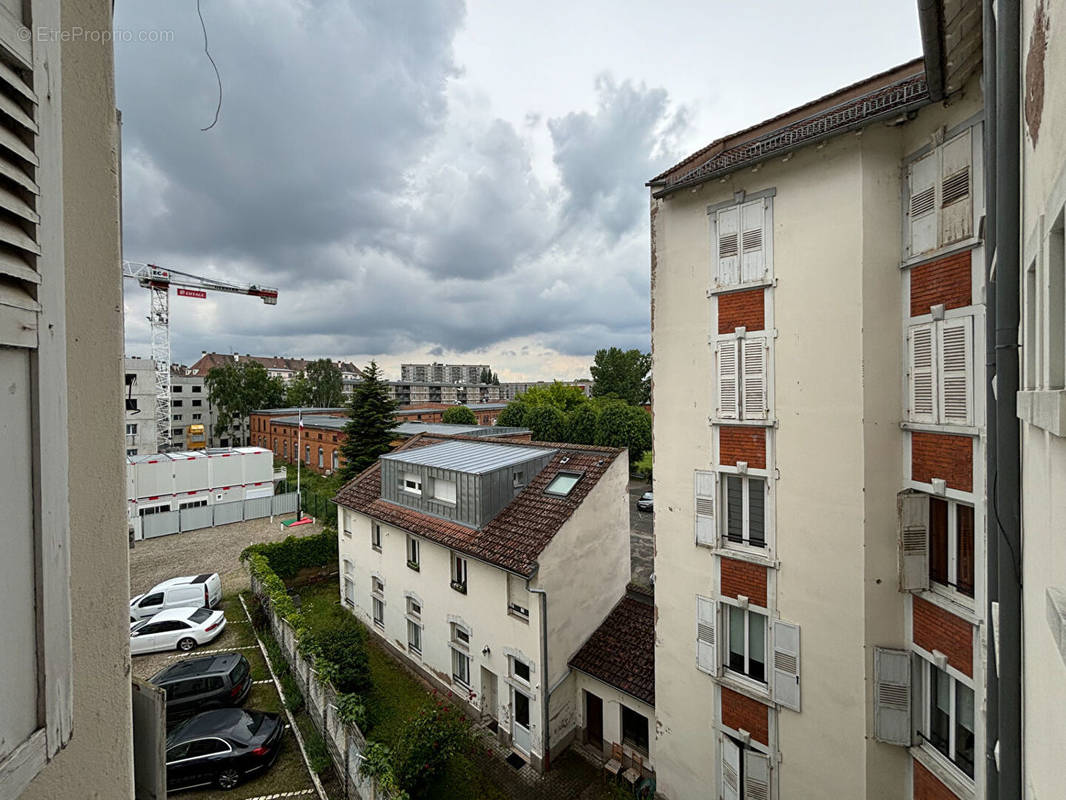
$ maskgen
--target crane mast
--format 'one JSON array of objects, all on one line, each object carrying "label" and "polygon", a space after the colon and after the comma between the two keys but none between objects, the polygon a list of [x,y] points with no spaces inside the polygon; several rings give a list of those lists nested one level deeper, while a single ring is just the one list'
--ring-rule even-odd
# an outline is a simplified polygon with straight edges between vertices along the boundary
[{"label": "crane mast", "polygon": [[179,295],[205,299],[207,290],[260,297],[265,304],[276,305],[278,296],[277,288],[241,284],[200,276],[151,264],[123,260],[122,265],[123,277],[135,280],[150,292],[150,304],[149,319],[151,331],[151,347],[155,378],[155,419],[157,431],[157,447],[160,453],[171,449],[171,386],[169,316],[169,290],[172,285],[178,288]]}]

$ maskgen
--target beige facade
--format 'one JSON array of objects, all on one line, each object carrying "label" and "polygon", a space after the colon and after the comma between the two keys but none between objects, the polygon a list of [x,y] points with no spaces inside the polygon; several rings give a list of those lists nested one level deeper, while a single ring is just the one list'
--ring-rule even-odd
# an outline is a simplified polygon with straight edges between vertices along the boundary
[{"label": "beige facade", "polygon": [[[967,283],[975,294],[947,316],[965,317],[975,333],[967,357],[983,351],[982,250],[973,235],[908,256],[907,165],[980,120],[981,98],[976,79],[953,103],[918,106],[889,125],[878,123],[700,180],[674,191],[652,182],[652,272],[656,534],[656,764],[659,791],[668,798],[731,796],[730,770],[758,778],[770,797],[907,798],[918,795],[909,749],[964,797],[975,797],[974,781],[925,745],[921,675],[933,653],[918,648],[912,629],[914,594],[900,589],[897,494],[904,489],[973,507],[977,531],[983,531],[982,406],[970,369],[967,419],[917,423],[911,409],[909,343],[913,325],[935,317],[912,306],[911,270],[963,248]],[[918,469],[911,443],[914,432],[962,437],[973,450],[969,479],[947,488]],[[901,711],[902,739],[897,745],[884,743],[875,708],[875,652],[882,647],[901,660],[912,705]],[[982,589],[965,599],[931,585],[915,594],[974,631],[981,631]],[[913,64],[819,103],[830,106],[923,71]],[[976,693],[979,719],[983,684],[981,634],[973,635],[971,674],[958,678]],[[737,266],[739,281],[722,283],[727,259],[746,259],[750,241],[757,270]],[[817,117],[817,104],[791,113],[797,120]],[[980,216],[979,177],[969,183]],[[979,534],[976,574],[984,568]],[[977,751],[984,745],[978,718]],[[735,145],[727,136],[717,152]]]},{"label": "beige facade", "polygon": [[1026,800],[1046,800],[1062,795],[1063,728],[1057,714],[1048,711],[1066,707],[1066,504],[1066,398],[1063,309],[1066,302],[1064,283],[1064,210],[1066,206],[1066,40],[1062,30],[1066,6],[1061,0],[1040,2],[1022,2],[1022,59],[1024,99],[1022,142],[1021,354],[1021,391],[1018,396],[1018,415],[1021,419],[1022,483],[1023,735],[1023,781]]}]

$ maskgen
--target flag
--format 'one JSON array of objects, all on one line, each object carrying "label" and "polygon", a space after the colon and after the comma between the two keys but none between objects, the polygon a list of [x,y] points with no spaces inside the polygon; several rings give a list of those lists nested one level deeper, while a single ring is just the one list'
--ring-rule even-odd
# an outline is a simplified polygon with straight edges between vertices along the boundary
[{"label": "flag", "polygon": [[299,413],[299,429],[303,429],[304,425],[302,417],[302,410],[300,410]]}]

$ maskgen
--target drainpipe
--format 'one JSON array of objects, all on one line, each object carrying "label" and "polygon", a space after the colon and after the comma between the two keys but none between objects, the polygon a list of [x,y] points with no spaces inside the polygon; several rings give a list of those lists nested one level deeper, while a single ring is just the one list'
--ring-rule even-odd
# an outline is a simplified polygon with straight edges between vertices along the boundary
[{"label": "drainpipe", "polygon": [[540,594],[540,616],[542,667],[541,692],[543,749],[542,764],[544,771],[548,771],[550,762],[548,724],[550,693],[548,689],[548,647],[547,624],[547,593],[545,589],[529,588],[529,592]]},{"label": "drainpipe", "polygon": [[934,102],[938,102],[944,98],[944,84],[942,43],[942,28],[940,16],[941,0],[918,0],[918,11],[923,54],[924,54],[926,81],[930,99]]},{"label": "drainpipe", "polygon": [[1020,10],[1018,0],[997,0],[996,35],[996,244],[995,264],[996,338],[996,474],[993,514],[997,526],[998,658],[998,756],[999,798],[1022,798],[1021,764],[1021,555],[1019,474],[1020,470],[1020,441],[1016,402],[1019,380],[1018,345],[1020,264]]},{"label": "drainpipe", "polygon": [[[997,182],[996,178],[997,156],[996,144],[997,121],[995,100],[996,92],[996,45],[993,0],[983,0],[983,87],[985,111],[984,137],[985,191],[985,333],[986,483],[985,487],[986,507],[985,523],[986,559],[986,581],[985,620],[993,620],[992,605],[998,603],[998,534],[994,515],[990,513],[996,487],[997,442],[995,379],[996,329],[996,290],[994,266],[997,238]],[[989,657],[985,672],[985,795],[988,800],[998,800],[998,770],[995,757],[999,714],[999,684],[993,638],[986,627]]]}]

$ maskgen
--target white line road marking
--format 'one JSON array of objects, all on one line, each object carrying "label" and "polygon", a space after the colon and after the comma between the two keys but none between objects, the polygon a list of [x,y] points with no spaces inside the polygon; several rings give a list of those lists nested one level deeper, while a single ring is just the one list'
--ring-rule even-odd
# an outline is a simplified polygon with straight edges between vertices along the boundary
[{"label": "white line road marking", "polygon": [[262,679],[264,680],[259,680],[253,681],[253,684],[259,685],[262,684],[270,684],[274,682],[270,679]]},{"label": "white line road marking", "polygon": [[257,646],[244,646],[210,650],[199,650],[195,649],[187,652],[170,655],[168,658],[179,658],[191,656],[205,655],[223,653],[242,650],[257,649]]},{"label": "white line road marking", "polygon": [[250,798],[246,798],[245,800],[279,800],[282,798],[288,798],[312,795],[315,793],[315,789],[304,789],[306,790],[301,790],[264,795],[262,795]]}]

